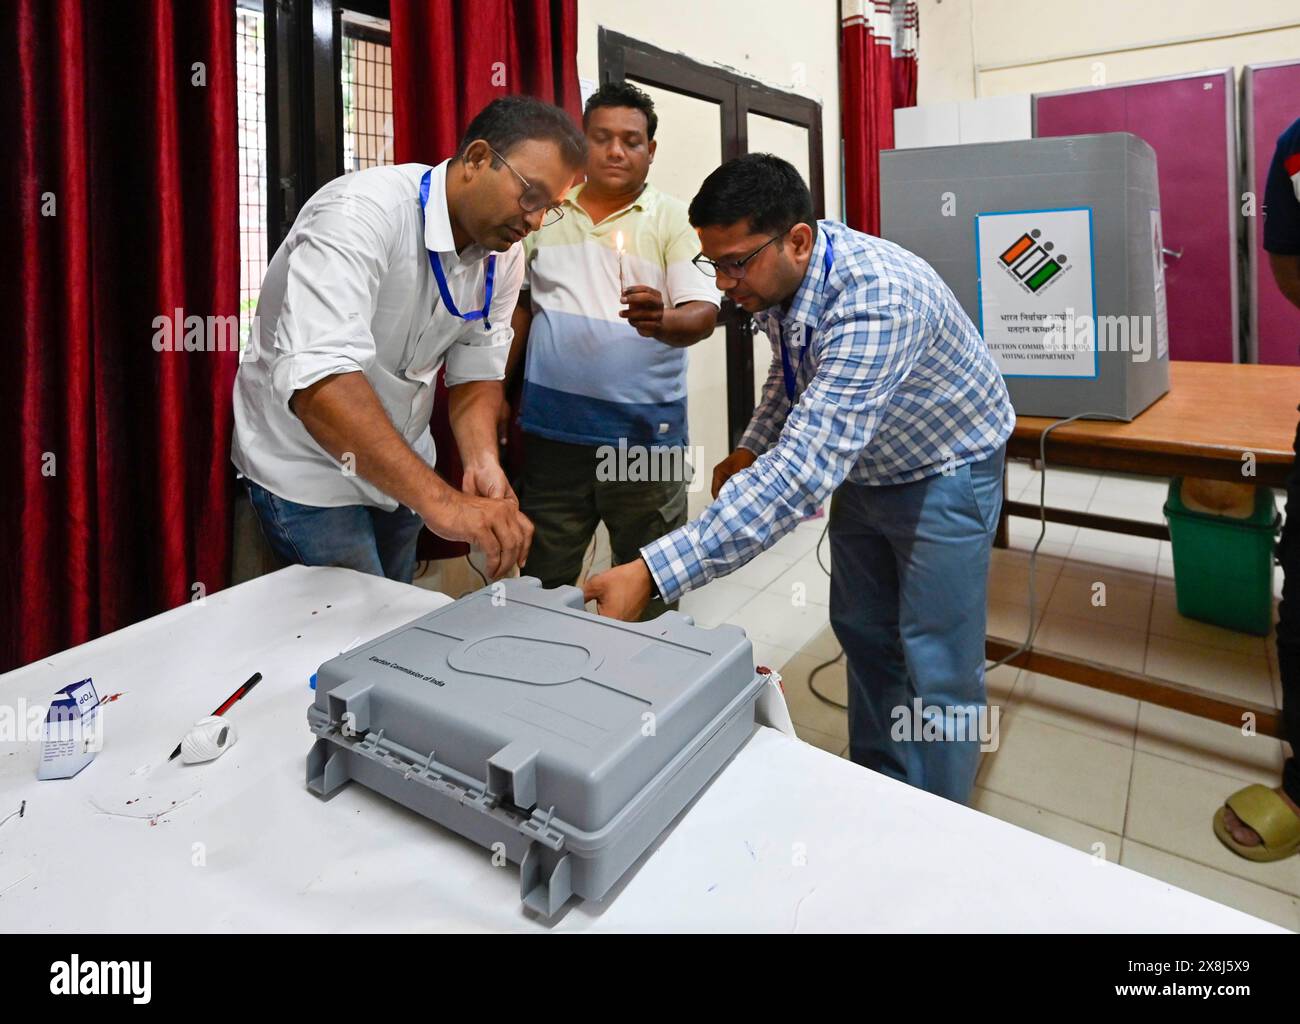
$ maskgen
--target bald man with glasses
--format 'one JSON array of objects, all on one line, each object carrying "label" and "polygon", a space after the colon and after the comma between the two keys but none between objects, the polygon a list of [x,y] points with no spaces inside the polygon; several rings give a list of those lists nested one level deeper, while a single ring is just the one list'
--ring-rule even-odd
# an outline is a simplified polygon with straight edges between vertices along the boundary
[{"label": "bald man with glasses", "polygon": [[[527,97],[506,97],[489,104],[471,122],[455,156],[437,165],[409,164],[368,169],[332,180],[306,203],[268,267],[257,307],[257,329],[242,357],[234,389],[235,432],[231,451],[262,529],[276,555],[285,563],[339,566],[409,582],[414,574],[416,541],[422,524],[443,538],[471,543],[483,550],[493,577],[525,562],[533,532],[499,463],[495,427],[523,264],[522,239],[559,214],[558,204],[586,156],[583,136],[563,110]],[[429,429],[438,370],[445,367],[451,426],[465,470],[461,491],[446,484],[434,470],[437,456]]]}]

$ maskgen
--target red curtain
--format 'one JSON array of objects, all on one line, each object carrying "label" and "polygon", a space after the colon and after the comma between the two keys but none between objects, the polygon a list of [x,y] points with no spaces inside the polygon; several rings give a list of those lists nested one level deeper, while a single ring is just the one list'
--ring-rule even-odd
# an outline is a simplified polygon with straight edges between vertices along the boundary
[{"label": "red curtain", "polygon": [[[0,32],[12,50],[0,63],[0,134],[11,146],[0,168],[8,224],[3,282],[6,309],[16,311],[22,334],[0,383],[0,414],[7,418],[2,516],[5,560],[0,670],[33,660],[220,588],[228,582],[233,478],[228,459],[231,388],[238,358],[219,331],[206,332],[207,318],[237,315],[239,261],[234,6],[231,0],[12,0],[0,5]],[[203,351],[159,351],[158,317],[175,318],[177,310],[204,318]]]},{"label": "red curtain", "polygon": [[577,0],[402,0],[390,0],[394,137],[396,161],[436,163],[453,154],[471,118],[492,99],[509,94],[527,94],[552,102],[580,117],[580,97],[576,63],[577,35]]},{"label": "red curtain", "polygon": [[894,146],[893,110],[916,103],[917,71],[916,42],[919,26],[915,0],[841,0],[841,103],[847,224],[856,229],[875,234],[879,232],[879,153]]},{"label": "red curtain", "polygon": [[[577,0],[474,0],[473,4],[450,0],[390,0],[394,137],[396,162],[437,163],[453,154],[470,119],[493,98],[513,94],[527,94],[558,104],[579,120],[581,104],[576,64],[577,42]],[[447,417],[447,392],[440,372],[432,428],[439,472],[456,487],[460,484],[462,469]],[[426,531],[420,539],[420,558],[447,558],[465,554],[469,548],[433,537]]]}]

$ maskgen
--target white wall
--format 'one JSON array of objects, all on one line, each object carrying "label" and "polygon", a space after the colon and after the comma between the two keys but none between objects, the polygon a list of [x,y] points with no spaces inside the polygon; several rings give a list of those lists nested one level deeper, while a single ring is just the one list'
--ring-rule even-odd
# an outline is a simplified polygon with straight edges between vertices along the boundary
[{"label": "white wall", "polygon": [[803,0],[795,6],[784,0],[754,0],[739,6],[719,0],[579,0],[578,68],[581,78],[598,79],[597,32],[603,26],[666,50],[680,52],[698,61],[722,65],[775,87],[817,99],[822,103],[826,207],[828,217],[841,216],[840,187],[838,64],[839,11],[836,0]]},{"label": "white wall", "polygon": [[1035,0],[918,0],[920,17],[918,103],[926,104],[984,96],[1039,92],[1137,80],[1232,66],[1300,57],[1300,4],[1293,0],[1150,0],[1089,0],[1085,3]]}]

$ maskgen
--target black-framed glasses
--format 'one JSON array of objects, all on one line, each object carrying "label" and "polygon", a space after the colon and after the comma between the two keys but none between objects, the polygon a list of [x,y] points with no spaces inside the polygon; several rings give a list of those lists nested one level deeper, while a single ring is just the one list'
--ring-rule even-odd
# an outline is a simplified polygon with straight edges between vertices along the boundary
[{"label": "black-framed glasses", "polygon": [[710,277],[716,277],[719,272],[729,279],[740,280],[745,277],[745,266],[761,252],[770,245],[782,237],[786,231],[772,237],[752,252],[740,259],[726,259],[718,261],[710,260],[701,253],[693,258],[692,262],[701,272]]},{"label": "black-framed glasses", "polygon": [[489,145],[489,149],[518,179],[524,189],[518,200],[521,207],[526,213],[534,213],[540,210],[546,210],[542,220],[542,226],[547,226],[556,222],[563,217],[563,209],[561,205],[552,203],[548,194],[543,188],[530,182],[516,171],[503,156]]}]

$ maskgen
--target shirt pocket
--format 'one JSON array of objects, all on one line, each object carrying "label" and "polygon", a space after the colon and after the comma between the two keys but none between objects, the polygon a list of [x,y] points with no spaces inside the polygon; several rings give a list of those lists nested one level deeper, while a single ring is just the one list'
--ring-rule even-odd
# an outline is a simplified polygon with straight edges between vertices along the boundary
[{"label": "shirt pocket", "polygon": [[457,340],[464,323],[448,315],[435,312],[428,320],[418,336],[403,374],[406,379],[430,387],[443,362],[446,351]]}]

